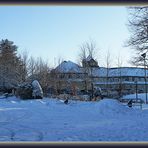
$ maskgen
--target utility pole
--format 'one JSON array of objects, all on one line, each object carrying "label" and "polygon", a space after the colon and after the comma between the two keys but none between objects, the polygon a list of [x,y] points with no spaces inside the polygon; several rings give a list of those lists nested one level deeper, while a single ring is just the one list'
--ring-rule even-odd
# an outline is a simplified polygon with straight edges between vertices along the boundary
[{"label": "utility pole", "polygon": [[147,103],[147,79],[146,66],[146,53],[144,53],[140,56],[142,56],[144,60],[144,66],[145,78],[145,87],[146,99],[146,105]]},{"label": "utility pole", "polygon": [[138,87],[137,80],[135,81],[136,91],[136,102],[138,99]]}]

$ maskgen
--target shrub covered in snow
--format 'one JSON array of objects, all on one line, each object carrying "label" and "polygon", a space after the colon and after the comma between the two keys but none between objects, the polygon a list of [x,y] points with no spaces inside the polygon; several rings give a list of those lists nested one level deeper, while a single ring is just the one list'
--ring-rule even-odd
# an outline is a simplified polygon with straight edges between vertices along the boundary
[{"label": "shrub covered in snow", "polygon": [[16,95],[23,99],[31,99],[32,97],[32,91],[33,93],[32,85],[27,83],[22,83],[24,84],[19,85],[16,90]]},{"label": "shrub covered in snow", "polygon": [[41,87],[38,81],[36,80],[35,80],[31,83],[24,83],[18,86],[16,91],[16,95],[23,99],[34,99],[32,98],[37,99],[42,99],[43,97],[43,92]]},{"label": "shrub covered in snow", "polygon": [[38,81],[36,80],[35,79],[32,83],[33,92],[32,95],[34,98],[43,98],[43,92],[41,87]]}]

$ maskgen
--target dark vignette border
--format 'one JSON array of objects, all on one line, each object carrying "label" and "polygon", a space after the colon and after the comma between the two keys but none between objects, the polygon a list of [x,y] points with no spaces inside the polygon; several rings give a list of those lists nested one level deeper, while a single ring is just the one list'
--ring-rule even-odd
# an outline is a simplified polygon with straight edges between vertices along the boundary
[{"label": "dark vignette border", "polygon": [[[15,5],[23,6],[25,5],[30,6],[30,5],[34,6],[41,5],[50,5],[70,5],[68,6],[74,5],[79,6],[79,5],[83,6],[87,5],[94,6],[114,6],[118,5],[120,6],[144,5],[148,5],[148,0],[0,0],[0,6],[6,6],[4,5],[13,6],[17,6]],[[85,148],[92,147],[111,147],[115,148],[119,147],[123,148],[124,147],[135,147],[133,148],[142,147],[148,147],[148,142],[11,142],[7,141],[9,142],[0,142],[0,147],[38,147],[67,147],[87,147]]]},{"label": "dark vignette border", "polygon": [[105,147],[109,148],[108,147],[116,148],[121,147],[121,148],[128,147],[136,148],[141,147],[148,147],[148,143],[136,142],[137,143],[127,142],[103,142],[105,143],[101,142],[93,142],[95,143],[89,142],[67,142],[69,143],[63,142],[56,142],[58,143],[50,142],[23,142],[25,143],[21,142],[16,143],[18,142],[11,143],[7,142],[5,143],[0,143],[0,146],[5,147],[16,147],[16,148],[20,147],[24,148],[25,147],[32,147],[36,148],[41,147],[55,147],[53,148],[58,147],[58,148],[61,147],[66,148],[70,147],[74,148],[75,147],[80,147],[87,148],[92,147],[90,148],[95,147],[95,148],[97,147],[101,147],[105,148]]},{"label": "dark vignette border", "polygon": [[55,5],[137,5],[141,4],[144,5],[147,3],[148,5],[148,0],[0,0],[0,5],[49,5],[47,4],[52,5],[52,4]]}]

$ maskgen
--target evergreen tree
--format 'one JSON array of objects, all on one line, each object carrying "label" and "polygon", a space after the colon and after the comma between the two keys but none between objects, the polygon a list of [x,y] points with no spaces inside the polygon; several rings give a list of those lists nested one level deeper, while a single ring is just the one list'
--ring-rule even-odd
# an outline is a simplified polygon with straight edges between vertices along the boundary
[{"label": "evergreen tree", "polygon": [[23,64],[21,60],[17,55],[17,46],[12,43],[14,42],[7,40],[9,39],[5,39],[0,41],[0,85],[2,89],[10,89],[16,86],[21,80],[21,72],[23,68],[22,69]]}]

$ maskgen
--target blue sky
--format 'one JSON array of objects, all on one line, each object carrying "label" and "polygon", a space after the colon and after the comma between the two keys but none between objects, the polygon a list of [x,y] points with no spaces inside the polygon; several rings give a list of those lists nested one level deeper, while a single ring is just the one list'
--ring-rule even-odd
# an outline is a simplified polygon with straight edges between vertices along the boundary
[{"label": "blue sky", "polygon": [[44,59],[48,59],[49,63],[53,66],[57,61],[59,57],[65,60],[70,60],[74,62],[77,62],[79,52],[80,52],[79,46],[84,42],[89,40],[90,38],[95,41],[98,48],[98,52],[97,56],[100,66],[104,66],[106,62],[104,60],[108,50],[110,50],[112,61],[111,66],[117,66],[117,59],[119,55],[123,62],[123,66],[130,66],[128,62],[131,56],[132,50],[128,48],[123,47],[124,43],[129,37],[129,32],[127,26],[126,27],[128,17],[127,8],[123,6],[33,6],[0,6],[0,19],[1,17],[0,26],[0,39],[4,39],[6,38],[12,41],[19,47],[17,52],[21,52],[27,50],[29,54],[35,57],[43,57]]}]

